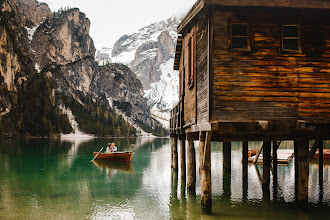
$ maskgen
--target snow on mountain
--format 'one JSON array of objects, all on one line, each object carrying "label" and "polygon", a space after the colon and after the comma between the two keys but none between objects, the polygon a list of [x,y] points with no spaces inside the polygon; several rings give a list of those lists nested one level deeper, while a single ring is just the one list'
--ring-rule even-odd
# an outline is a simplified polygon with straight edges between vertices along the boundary
[{"label": "snow on mountain", "polygon": [[[173,70],[173,66],[175,53],[175,45],[177,38],[177,34],[176,30],[179,23],[180,19],[173,17],[166,20],[151,24],[149,26],[142,28],[137,32],[129,35],[122,36],[114,45],[109,58],[114,63],[122,63],[128,65],[140,80],[143,86],[145,95],[144,97],[148,98],[148,106],[155,112],[161,112],[168,111],[178,102],[178,72]],[[110,50],[106,52],[103,49],[98,51],[96,57],[97,60],[104,60],[100,55],[109,54]],[[99,61],[99,66],[105,61]]]},{"label": "snow on mountain", "polygon": [[111,57],[112,48],[105,47],[101,48],[103,49],[97,50],[95,58],[95,61],[101,66],[108,64],[112,62]]}]

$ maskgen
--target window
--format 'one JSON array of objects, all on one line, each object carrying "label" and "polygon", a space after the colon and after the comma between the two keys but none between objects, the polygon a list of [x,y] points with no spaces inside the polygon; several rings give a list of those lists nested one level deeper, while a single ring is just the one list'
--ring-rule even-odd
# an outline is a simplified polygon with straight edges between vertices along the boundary
[{"label": "window", "polygon": [[231,49],[238,49],[249,50],[249,47],[248,24],[244,23],[232,23],[231,26]]},{"label": "window", "polygon": [[283,25],[282,28],[282,50],[285,51],[299,51],[300,49],[299,31],[299,26],[297,25]]}]

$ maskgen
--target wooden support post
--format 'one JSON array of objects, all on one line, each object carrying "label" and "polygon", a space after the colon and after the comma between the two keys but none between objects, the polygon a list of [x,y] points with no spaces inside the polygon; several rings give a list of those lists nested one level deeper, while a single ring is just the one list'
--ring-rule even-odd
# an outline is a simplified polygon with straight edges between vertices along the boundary
[{"label": "wooden support post", "polygon": [[246,178],[247,178],[248,172],[248,142],[243,142],[242,153],[242,173],[243,179]]},{"label": "wooden support post", "polygon": [[202,131],[199,138],[200,142],[200,168],[201,190],[201,206],[203,210],[206,214],[211,212],[212,202],[211,179],[211,147],[210,149],[211,137],[212,134],[209,130],[208,132]]},{"label": "wooden support post", "polygon": [[304,140],[302,141],[294,141],[295,153],[295,161],[296,159],[295,166],[295,184],[296,200],[297,200],[299,204],[303,205],[307,203],[308,201],[308,187],[309,167],[308,158],[309,148],[309,144],[308,140]]},{"label": "wooden support post", "polygon": [[277,141],[273,141],[273,169],[277,169],[277,164],[278,160],[277,151],[279,146],[279,142]]},{"label": "wooden support post", "polygon": [[319,192],[319,202],[321,203],[323,199],[323,170],[323,141],[322,141],[319,146],[319,187],[320,191]]},{"label": "wooden support post", "polygon": [[193,194],[195,194],[196,184],[196,164],[195,153],[195,149],[193,140],[189,140],[187,137],[188,141],[187,156],[187,189],[188,193]]},{"label": "wooden support post", "polygon": [[171,172],[171,187],[170,202],[170,206],[169,204],[171,217],[173,219],[177,219],[178,217],[177,211],[177,207],[179,207],[180,203],[180,202],[177,196],[178,178],[178,174],[177,170],[172,169]]},{"label": "wooden support post", "polygon": [[186,156],[185,141],[185,137],[181,137],[180,140],[180,162],[181,178],[181,182],[185,182],[186,180]]},{"label": "wooden support post", "polygon": [[243,142],[242,153],[242,171],[243,189],[243,198],[247,198],[248,184],[248,142]]},{"label": "wooden support post", "polygon": [[178,169],[178,159],[177,142],[177,137],[176,135],[172,135],[171,140],[171,152],[172,150],[171,155],[172,155],[171,157],[172,159],[171,164],[171,168],[172,168],[177,171]]},{"label": "wooden support post", "polygon": [[280,142],[276,141],[273,141],[273,200],[276,201],[277,199],[277,189],[278,183],[277,179],[278,181],[277,168],[277,163],[278,159],[277,154],[277,150],[279,146]]},{"label": "wooden support post", "polygon": [[264,141],[263,144],[263,174],[262,181],[263,189],[268,190],[269,190],[270,178],[270,160],[271,146],[271,142],[269,141]]},{"label": "wooden support post", "polygon": [[223,142],[223,166],[224,170],[230,170],[231,168],[231,143],[229,142]]}]

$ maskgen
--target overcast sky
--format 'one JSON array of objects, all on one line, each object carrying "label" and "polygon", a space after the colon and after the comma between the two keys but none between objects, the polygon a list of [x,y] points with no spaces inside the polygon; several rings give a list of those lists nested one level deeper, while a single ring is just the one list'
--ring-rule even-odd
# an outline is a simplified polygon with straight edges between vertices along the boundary
[{"label": "overcast sky", "polygon": [[90,34],[94,41],[95,47],[100,50],[103,47],[112,47],[116,40],[124,34],[130,34],[135,32],[140,28],[150,24],[167,18],[174,15],[185,15],[197,0],[39,0],[40,2],[44,2],[48,4],[52,11],[56,11],[61,7],[76,7],[86,14],[86,15],[91,21],[91,25]]}]

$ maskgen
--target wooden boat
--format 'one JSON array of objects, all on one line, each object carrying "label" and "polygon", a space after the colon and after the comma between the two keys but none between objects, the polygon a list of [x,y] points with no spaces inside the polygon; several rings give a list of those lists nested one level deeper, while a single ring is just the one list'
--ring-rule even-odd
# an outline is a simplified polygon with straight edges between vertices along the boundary
[{"label": "wooden boat", "polygon": [[131,152],[127,151],[128,152],[120,152],[106,153],[102,153],[94,152],[94,158],[97,155],[96,159],[110,160],[117,161],[121,161],[130,162],[132,158],[133,154],[133,148]]},{"label": "wooden boat", "polygon": [[[330,159],[330,149],[323,149],[323,159]],[[315,153],[314,157],[312,158],[314,159],[318,159],[319,157],[319,151],[318,149]]]}]

